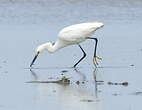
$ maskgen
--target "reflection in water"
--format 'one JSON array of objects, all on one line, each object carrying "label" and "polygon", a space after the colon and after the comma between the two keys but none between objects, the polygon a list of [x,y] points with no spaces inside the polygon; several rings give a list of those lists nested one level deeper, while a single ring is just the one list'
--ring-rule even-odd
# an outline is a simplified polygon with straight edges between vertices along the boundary
[{"label": "reflection in water", "polygon": [[[71,79],[72,83],[68,85],[56,84],[48,83],[36,83],[37,87],[36,85],[37,88],[36,88],[38,92],[37,96],[38,102],[42,103],[42,102],[46,100],[49,104],[50,104],[49,100],[56,104],[56,103],[60,105],[61,109],[62,107],[64,108],[71,107],[73,109],[77,107],[80,109],[83,107],[87,109],[90,109],[95,110],[96,106],[97,108],[98,101],[98,97],[97,93],[98,91],[97,86],[96,72],[96,68],[93,72],[94,78],[94,82],[93,84],[91,80],[87,80],[87,78],[83,72],[82,72],[78,69],[74,69],[75,73],[72,74],[74,75],[76,74],[82,77],[78,80],[81,82],[85,82],[84,84],[80,83],[79,85],[74,82],[76,82],[74,78]],[[32,75],[34,78],[34,80],[38,80],[38,76],[36,72],[32,70],[30,70]],[[82,104],[83,102],[83,106]]]},{"label": "reflection in water", "polygon": [[98,89],[96,76],[97,72],[96,70],[98,69],[96,67],[94,71],[93,70],[93,75],[95,83],[94,82],[95,86],[95,88],[96,98],[97,96]]},{"label": "reflection in water", "polygon": [[84,75],[81,71],[80,72],[78,68],[73,69],[77,72],[75,73],[77,73],[82,77],[82,81],[85,81],[86,79],[85,73]]},{"label": "reflection in water", "polygon": [[38,77],[36,73],[31,69],[30,70],[30,71],[32,75],[34,78],[34,80],[38,80]]},{"label": "reflection in water", "polygon": [[55,69],[59,70],[57,69],[64,69],[64,68],[68,69],[72,69],[74,67],[34,67],[30,68],[23,68],[26,69],[31,69],[29,70],[34,69],[44,70],[44,69],[46,70],[49,69],[47,70],[51,69],[51,70]]}]

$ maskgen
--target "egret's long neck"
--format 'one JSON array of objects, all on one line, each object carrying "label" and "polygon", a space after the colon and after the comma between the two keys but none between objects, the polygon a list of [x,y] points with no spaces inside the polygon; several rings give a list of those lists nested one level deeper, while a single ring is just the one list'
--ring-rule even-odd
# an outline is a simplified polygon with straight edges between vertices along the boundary
[{"label": "egret's long neck", "polygon": [[46,48],[48,52],[52,53],[55,52],[61,48],[65,47],[64,46],[62,42],[58,40],[57,40],[53,46],[50,42],[50,45],[48,45],[44,48]]}]

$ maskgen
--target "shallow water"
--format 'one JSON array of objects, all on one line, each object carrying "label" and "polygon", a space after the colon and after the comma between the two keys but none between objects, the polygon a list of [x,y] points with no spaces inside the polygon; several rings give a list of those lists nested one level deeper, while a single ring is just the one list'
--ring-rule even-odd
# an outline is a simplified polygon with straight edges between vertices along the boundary
[{"label": "shallow water", "polygon": [[[139,110],[141,107],[142,96],[141,77],[142,42],[142,37],[141,39],[142,31],[141,23],[142,15],[142,10],[141,8],[142,4],[141,0],[129,0],[125,1],[121,0],[117,1],[110,0],[104,1],[106,0],[63,0],[59,1],[55,0],[1,0],[0,3],[0,48],[1,52],[0,59],[0,85],[1,89],[0,94],[0,110],[45,110],[49,109],[56,110],[56,109],[63,110],[114,110]],[[56,41],[58,31],[65,26],[77,23],[85,22],[88,21],[102,21],[106,25],[95,33],[94,37],[98,37],[99,41],[98,50],[98,55],[104,59],[100,63],[99,67],[96,70],[92,62],[94,42],[88,41],[84,42],[81,44],[87,54],[87,58],[79,64],[77,70],[71,68],[75,62],[79,59],[82,54],[80,50],[77,46],[73,46],[67,47],[51,55],[45,52],[39,56],[31,72],[29,68],[36,46],[47,41]],[[54,81],[59,80],[64,76],[70,79],[71,83],[67,85],[62,84],[42,83],[26,83],[30,81]],[[128,82],[128,86],[118,85],[109,85],[108,82],[119,83]]]}]

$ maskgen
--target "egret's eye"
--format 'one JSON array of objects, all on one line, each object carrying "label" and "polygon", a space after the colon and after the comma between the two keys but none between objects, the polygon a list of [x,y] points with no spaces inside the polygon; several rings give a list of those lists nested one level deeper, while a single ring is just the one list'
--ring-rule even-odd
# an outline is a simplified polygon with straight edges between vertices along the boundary
[{"label": "egret's eye", "polygon": [[38,56],[40,52],[39,51],[34,55],[37,56]]},{"label": "egret's eye", "polygon": [[54,45],[56,43],[54,42],[51,44]]}]

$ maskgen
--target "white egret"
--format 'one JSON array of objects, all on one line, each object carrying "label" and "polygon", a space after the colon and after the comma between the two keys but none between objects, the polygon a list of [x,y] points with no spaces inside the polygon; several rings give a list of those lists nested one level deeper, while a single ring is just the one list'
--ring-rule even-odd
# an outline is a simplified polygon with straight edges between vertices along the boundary
[{"label": "white egret", "polygon": [[97,56],[96,57],[96,52],[98,40],[99,39],[90,37],[96,30],[104,26],[104,24],[100,22],[87,22],[89,23],[85,23],[77,24],[66,27],[59,32],[57,41],[54,43],[48,42],[38,46],[35,53],[35,56],[30,66],[31,68],[33,64],[37,58],[37,57],[43,50],[47,50],[50,53],[52,53],[64,47],[71,45],[77,44],[79,46],[83,53],[83,57],[81,57],[81,59],[76,63],[75,64],[73,67],[75,67],[85,58],[86,54],[82,47],[81,47],[80,43],[88,39],[92,39],[96,41],[95,46],[93,61],[93,62],[95,66],[99,63],[97,63],[97,59],[102,59]]}]

